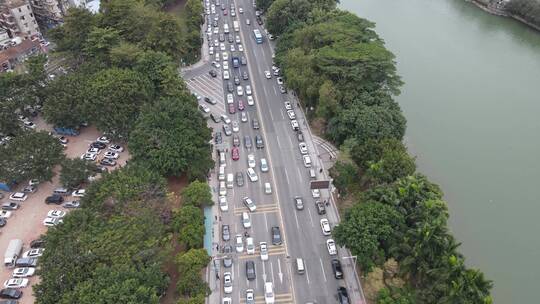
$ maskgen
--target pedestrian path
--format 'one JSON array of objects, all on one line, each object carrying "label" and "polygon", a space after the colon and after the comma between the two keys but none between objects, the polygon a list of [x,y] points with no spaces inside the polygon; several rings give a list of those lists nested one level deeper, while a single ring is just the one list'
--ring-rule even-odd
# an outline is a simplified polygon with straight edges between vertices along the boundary
[{"label": "pedestrian path", "polygon": [[186,79],[186,83],[190,91],[202,97],[200,102],[204,102],[204,97],[208,97],[213,100],[217,102],[215,105],[205,103],[212,111],[214,113],[218,114],[222,114],[226,112],[223,87],[223,85],[220,77],[214,78],[207,74],[203,74],[189,79]]},{"label": "pedestrian path", "polygon": [[331,160],[332,159],[336,159],[337,157],[337,152],[338,152],[337,148],[320,138],[315,136],[313,136],[313,142],[319,146],[326,151],[326,154],[328,154]]}]

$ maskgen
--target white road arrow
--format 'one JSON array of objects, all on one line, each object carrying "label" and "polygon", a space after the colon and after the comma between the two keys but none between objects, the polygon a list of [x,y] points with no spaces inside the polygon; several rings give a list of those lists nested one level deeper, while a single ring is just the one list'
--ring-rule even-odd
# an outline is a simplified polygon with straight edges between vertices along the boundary
[{"label": "white road arrow", "polygon": [[281,285],[283,282],[283,274],[281,270],[280,258],[279,260],[278,258],[278,274],[280,281]]}]

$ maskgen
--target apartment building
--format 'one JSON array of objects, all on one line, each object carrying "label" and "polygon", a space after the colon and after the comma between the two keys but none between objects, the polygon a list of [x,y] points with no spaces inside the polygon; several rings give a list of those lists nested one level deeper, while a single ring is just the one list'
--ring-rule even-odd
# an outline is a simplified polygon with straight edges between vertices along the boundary
[{"label": "apartment building", "polygon": [[25,39],[31,38],[33,35],[40,34],[39,28],[29,1],[27,0],[0,0],[0,27],[8,31],[10,37],[21,37]]},{"label": "apartment building", "polygon": [[55,25],[59,23],[63,20],[63,15],[62,5],[61,1],[57,0],[31,0],[31,4],[37,21],[44,26],[47,27]]}]

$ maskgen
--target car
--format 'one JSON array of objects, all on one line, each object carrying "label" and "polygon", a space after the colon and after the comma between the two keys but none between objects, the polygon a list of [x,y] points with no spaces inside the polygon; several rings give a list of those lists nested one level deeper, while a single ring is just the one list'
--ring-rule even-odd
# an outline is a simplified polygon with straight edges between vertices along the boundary
[{"label": "car", "polygon": [[39,185],[40,181],[37,179],[31,179],[30,181],[29,179],[28,186],[35,186]]},{"label": "car", "polygon": [[236,85],[240,85],[240,78],[239,77],[235,75],[234,80],[234,84]]},{"label": "car", "polygon": [[22,297],[23,293],[22,291],[15,289],[11,288],[8,288],[0,290],[0,298],[9,299],[19,299]]},{"label": "car", "polygon": [[92,148],[105,149],[106,148],[106,144],[98,141],[91,143],[89,146]]},{"label": "car", "polygon": [[256,164],[255,158],[254,154],[249,154],[247,159],[248,161],[248,167],[251,168],[255,168]]},{"label": "car", "polygon": [[249,76],[247,72],[245,70],[242,74],[242,79],[245,80],[249,80]]},{"label": "car", "polygon": [[15,278],[25,278],[33,276],[35,273],[36,268],[32,267],[20,267],[14,269],[12,275]]},{"label": "car", "polygon": [[220,43],[220,45],[219,46],[221,51],[225,51],[226,49],[225,44],[224,43]]},{"label": "car", "polygon": [[239,13],[243,14],[244,11],[242,7],[238,7],[240,8],[238,9]]},{"label": "car", "polygon": [[62,207],[69,209],[79,208],[80,206],[80,201],[69,201],[62,204]]},{"label": "car", "polygon": [[47,215],[49,217],[59,218],[63,218],[67,213],[65,211],[59,210],[50,210]]},{"label": "car", "polygon": [[239,149],[237,147],[233,147],[231,150],[231,156],[234,161],[237,161],[239,158]]},{"label": "car", "polygon": [[27,286],[29,281],[28,279],[24,278],[15,278],[7,280],[4,283],[4,287],[7,288],[23,288]]},{"label": "car", "polygon": [[254,291],[253,289],[247,289],[246,292],[246,300],[245,304],[255,304],[255,300]]},{"label": "car", "polygon": [[226,16],[228,13],[227,9],[224,9],[223,11],[223,15]]},{"label": "car", "polygon": [[[212,61],[212,66],[216,68],[220,68],[221,66],[218,62],[214,61]],[[216,55],[218,55],[217,53]]]},{"label": "car", "polygon": [[328,220],[329,219],[324,218],[320,220],[320,224],[322,231],[323,235],[327,236],[331,235],[331,229],[330,224]]},{"label": "car", "polygon": [[229,68],[228,61],[223,61],[223,68],[224,70],[228,70]]},{"label": "car", "polygon": [[[233,261],[232,257],[227,255],[223,257],[223,265],[225,268],[229,268],[232,267],[233,263]],[[228,246],[230,247],[230,245],[225,245]]]},{"label": "car", "polygon": [[229,71],[224,70],[223,73],[223,78],[224,80],[228,80],[230,79],[230,75]]},{"label": "car", "polygon": [[247,95],[252,95],[251,85],[250,87],[250,85],[246,85],[246,89],[245,90]]},{"label": "car", "polygon": [[231,294],[233,290],[232,277],[232,276],[230,272],[225,272],[223,278],[224,293],[227,294]]},{"label": "car", "polygon": [[268,254],[268,250],[267,243],[265,242],[260,242],[260,256],[262,261],[264,261],[268,260],[269,256]]},{"label": "car", "polygon": [[210,76],[215,77],[213,78],[217,77],[217,72],[214,70],[210,70],[209,72]]},{"label": "car", "polygon": [[261,17],[259,15],[258,17],[257,15],[256,20],[259,25],[262,25],[264,23]]},{"label": "car", "polygon": [[257,149],[261,149],[264,148],[264,143],[262,137],[263,136],[257,135],[255,137],[255,141],[256,147]]},{"label": "car", "polygon": [[299,125],[297,120],[293,119],[292,121],[291,119],[291,126],[294,131],[298,131],[299,129]]},{"label": "car", "polygon": [[61,195],[56,194],[52,194],[54,195],[49,196],[45,199],[45,203],[48,204],[55,204],[59,205],[59,204],[63,203],[64,199]]},{"label": "car", "polygon": [[109,151],[108,151],[104,154],[104,158],[113,159],[117,159],[119,158],[119,154],[115,152]]},{"label": "car", "polygon": [[246,261],[245,266],[246,264],[246,278],[251,281],[251,280],[255,280],[256,278],[255,264],[254,261]]},{"label": "car", "polygon": [[40,257],[43,255],[44,249],[42,248],[36,248],[27,251],[23,253],[22,258],[35,258]]},{"label": "car", "polygon": [[[283,78],[282,77],[278,77],[276,78],[277,82],[278,85],[282,85],[283,83]],[[275,71],[274,74],[275,76]]]},{"label": "car", "polygon": [[81,157],[81,159],[89,161],[95,161],[97,158],[97,154],[91,153],[84,153]]},{"label": "car", "polygon": [[16,193],[12,193],[9,197],[9,199],[16,201],[25,201],[28,197],[28,195],[26,193],[22,192],[14,192]]},{"label": "car", "polygon": [[332,259],[331,263],[333,272],[336,279],[343,279],[343,272],[342,268],[341,263],[338,259]]},{"label": "car", "polygon": [[218,198],[220,210],[223,212],[227,212],[228,210],[228,205],[226,196],[219,196]]},{"label": "car", "polygon": [[250,25],[251,23],[250,19],[246,19],[245,23],[246,21],[246,25]]},{"label": "car", "polygon": [[228,61],[229,57],[229,56],[228,52],[224,51],[226,52],[222,52],[222,57],[223,61]]},{"label": "car", "polygon": [[223,140],[222,138],[221,131],[220,133],[219,131],[215,133],[214,140],[216,144],[221,144]]},{"label": "car", "polygon": [[350,304],[351,302],[349,298],[348,293],[345,287],[340,286],[337,290],[338,294],[338,298],[339,304]]},{"label": "car", "polygon": [[328,253],[331,255],[337,255],[337,250],[335,242],[333,239],[327,239],[326,242]]},{"label": "car", "polygon": [[243,240],[242,235],[238,234],[235,237],[235,244],[236,252],[238,253],[242,253],[243,251]]},{"label": "car", "polygon": [[237,86],[237,95],[239,96],[243,96],[244,94],[243,87],[241,86]]},{"label": "car", "polygon": [[110,143],[110,139],[106,136],[101,136],[97,138],[96,141],[97,142],[105,144],[109,144]]},{"label": "car", "polygon": [[279,68],[275,68],[273,72],[274,76],[279,76],[280,74],[280,69]]},{"label": "car", "polygon": [[232,35],[228,35],[228,42],[230,43],[234,43],[234,37],[233,39]]},{"label": "car", "polygon": [[234,91],[234,87],[232,83],[230,82],[228,82],[227,85],[227,90],[229,93],[233,93]]},{"label": "car", "polygon": [[7,203],[3,203],[1,207],[2,210],[16,210],[21,206],[18,203],[14,202],[5,202]]},{"label": "car", "polygon": [[44,239],[36,239],[30,242],[30,248],[41,248],[45,246],[46,242]]},{"label": "car", "polygon": [[244,123],[248,121],[248,118],[247,113],[243,112],[241,114],[241,122],[242,122]]},{"label": "car", "polygon": [[230,136],[232,135],[232,131],[230,126],[226,124],[224,124],[223,127],[222,126],[224,132],[226,136]]},{"label": "car", "polygon": [[84,197],[85,195],[85,189],[78,189],[72,192],[72,196],[77,197]]},{"label": "car", "polygon": [[239,52],[243,52],[244,50],[243,45],[241,44],[238,45],[238,50]]},{"label": "car", "polygon": [[231,122],[231,121],[227,115],[223,114],[220,117],[222,121],[226,124],[230,124]]},{"label": "car", "polygon": [[238,109],[239,111],[243,111],[245,108],[244,103],[243,101],[239,99],[238,102]]},{"label": "car", "polygon": [[240,146],[240,140],[238,136],[239,135],[234,134],[233,137],[233,142],[232,140],[233,146],[233,147],[237,147]]},{"label": "car", "polygon": [[100,149],[96,147],[89,147],[87,151],[85,152],[89,154],[94,154],[99,155],[101,153],[101,149]]},{"label": "car", "polygon": [[241,65],[247,65],[247,60],[245,56],[242,56],[240,57]]},{"label": "car", "polygon": [[212,113],[209,114],[211,115],[209,115],[212,120],[213,121],[215,122],[213,123],[219,123],[220,121],[218,117]]},{"label": "car", "polygon": [[235,177],[236,183],[238,187],[242,187],[244,184],[244,180],[243,173],[241,172],[237,172]]},{"label": "car", "polygon": [[118,163],[115,160],[107,158],[103,158],[99,163],[104,166],[111,166],[111,167],[116,165]]},{"label": "car", "polygon": [[12,214],[12,212],[10,211],[5,210],[1,210],[0,213],[0,218],[5,219],[10,218]]},{"label": "car", "polygon": [[231,10],[231,16],[234,17],[236,16],[236,14],[235,10]]},{"label": "car", "polygon": [[210,108],[207,106],[203,104],[201,104],[200,106],[199,104],[199,109],[204,113],[210,113]]},{"label": "car", "polygon": [[235,45],[233,44],[230,45],[230,50],[231,52],[235,52],[236,50]]},{"label": "car", "polygon": [[320,196],[320,190],[318,189],[312,189],[312,197],[315,198],[320,198],[321,194]]},{"label": "car", "polygon": [[222,237],[223,241],[229,241],[230,239],[230,230],[229,225],[224,224],[223,226],[222,224]]},{"label": "car", "polygon": [[24,121],[23,124],[24,128],[31,129],[35,129],[36,127],[35,123],[34,123],[30,121]]},{"label": "car", "polygon": [[251,198],[247,197],[244,197],[243,200],[243,204],[247,207],[250,212],[254,212],[256,210],[256,206],[254,202]]},{"label": "car", "polygon": [[3,226],[7,225],[7,220],[4,218],[0,218],[0,227],[5,227]]},{"label": "car", "polygon": [[280,245],[282,244],[282,240],[281,236],[280,229],[278,226],[274,226],[271,228],[271,232],[272,244],[275,245]]},{"label": "car", "polygon": [[232,131],[236,133],[239,132],[239,125],[237,121],[232,121],[231,128],[232,126]]},{"label": "car", "polygon": [[306,168],[310,168],[312,166],[312,162],[310,156],[308,155],[304,155],[302,156],[304,165]]},{"label": "car", "polygon": [[210,104],[213,105],[217,104],[217,101],[208,97],[204,97],[204,100],[205,102]]},{"label": "car", "polygon": [[325,204],[324,203],[320,201],[316,201],[315,205],[317,210],[317,213],[320,215],[326,214]]},{"label": "car", "polygon": [[246,240],[246,250],[247,254],[251,254],[250,255],[255,253],[255,246],[254,241],[252,237],[247,237]]},{"label": "car", "polygon": [[47,217],[43,220],[43,224],[46,226],[55,226],[60,224],[64,222],[63,221],[61,218],[57,218]]},{"label": "car", "polygon": [[260,161],[260,166],[261,172],[268,172],[269,168],[268,169],[268,164],[265,158],[261,158]]},{"label": "car", "polygon": [[265,69],[264,74],[267,79],[271,79],[272,77],[271,73],[269,72],[271,71],[266,70]]},{"label": "car", "polygon": [[264,188],[265,194],[271,194],[272,192],[271,184],[269,182],[265,182],[267,183],[264,183]]},{"label": "car", "polygon": [[258,181],[258,177],[254,169],[250,167],[250,168],[247,169],[247,173],[248,177],[249,178],[251,182],[255,182]]},{"label": "car", "polygon": [[219,195],[221,196],[225,196],[227,194],[227,190],[226,185],[224,181],[221,181],[219,185]]},{"label": "car", "polygon": [[295,198],[294,196],[294,201],[296,209],[301,210],[305,209],[304,208],[304,205],[302,197],[298,196],[296,196]]},{"label": "car", "polygon": [[265,304],[274,304],[275,300],[275,298],[273,288],[273,283],[271,282],[265,282],[264,285],[264,294]]},{"label": "car", "polygon": [[281,85],[280,84],[279,89],[282,94],[286,94],[287,92],[287,88],[286,90],[285,86]]},{"label": "car", "polygon": [[124,148],[122,146],[114,144],[112,144],[108,147],[109,151],[111,151],[115,153],[120,153],[124,151]]},{"label": "car", "polygon": [[251,220],[249,214],[246,212],[242,212],[241,218],[242,224],[245,229],[247,229],[251,228]]},{"label": "car", "polygon": [[211,46],[209,48],[209,54],[212,55],[214,54],[214,48],[215,47]]},{"label": "car", "polygon": [[245,137],[244,135],[244,145],[246,149],[250,149],[252,146],[252,142],[251,137],[250,137],[246,135]]},{"label": "car", "polygon": [[296,119],[296,115],[294,111],[292,110],[287,110],[287,114],[289,118],[289,119],[293,120]]},{"label": "car", "polygon": [[[225,37],[223,33],[219,34],[219,40],[220,42],[224,42],[225,41]],[[217,21],[216,19],[215,21]]]}]

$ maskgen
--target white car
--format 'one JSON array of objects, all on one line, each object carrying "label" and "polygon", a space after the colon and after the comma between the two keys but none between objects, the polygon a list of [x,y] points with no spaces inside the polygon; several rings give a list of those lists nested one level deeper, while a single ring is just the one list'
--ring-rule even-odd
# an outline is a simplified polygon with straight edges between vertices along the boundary
[{"label": "white car", "polygon": [[255,182],[258,181],[258,176],[253,168],[251,168],[251,167],[247,169],[247,174],[251,182]]},{"label": "white car", "polygon": [[228,205],[226,196],[219,196],[219,206],[221,211],[223,212],[227,212],[228,210]]},{"label": "white car", "polygon": [[277,77],[277,83],[278,85],[282,85],[283,83],[283,78],[281,77]]},{"label": "white car", "polygon": [[235,41],[238,45],[239,44],[241,43],[241,39],[239,35],[236,35],[235,37]]},{"label": "white car", "polygon": [[245,90],[247,95],[252,95],[251,85],[250,87],[250,85],[246,85],[246,86]]},{"label": "white car", "polygon": [[331,229],[330,224],[328,220],[329,219],[324,218],[320,220],[320,224],[322,231],[323,235],[327,236],[330,235],[331,235]]},{"label": "white car", "polygon": [[244,11],[242,7],[238,7],[240,8],[238,9],[239,13],[243,14]]},{"label": "white car", "polygon": [[248,213],[244,211],[241,216],[242,224],[245,229],[247,229],[251,228],[251,221],[250,217]]},{"label": "white car", "polygon": [[247,254],[255,254],[255,246],[254,241],[252,237],[248,237],[247,239],[246,237],[246,248]]},{"label": "white car", "polygon": [[212,66],[214,66],[216,68],[220,68],[221,66],[221,64],[215,61],[212,62]]},{"label": "white car", "polygon": [[327,249],[330,255],[337,255],[337,250],[336,245],[333,239],[329,239],[326,241],[327,247]]},{"label": "white car", "polygon": [[271,194],[272,192],[271,184],[268,182],[267,182],[264,184],[265,194]]},{"label": "white car", "polygon": [[232,278],[232,276],[230,272],[225,272],[224,275],[223,279],[224,293],[229,294],[231,294],[233,289]]},{"label": "white car", "polygon": [[109,146],[108,149],[113,152],[120,153],[124,151],[124,148],[122,146],[113,144]]},{"label": "white car", "polygon": [[243,46],[240,44],[238,46],[238,50],[239,52],[243,52],[244,50]]},{"label": "white car", "polygon": [[264,288],[264,292],[265,304],[274,304],[275,300],[275,298],[273,290],[273,283],[271,282],[265,282]]},{"label": "white car", "polygon": [[221,196],[225,196],[227,194],[227,190],[225,181],[221,181],[219,185],[219,195]]},{"label": "white car", "polygon": [[228,52],[223,52],[222,55],[223,61],[227,61],[229,58]]},{"label": "white car", "polygon": [[27,251],[23,253],[22,258],[35,258],[40,257],[43,255],[44,249],[42,248],[36,248]]},{"label": "white car", "polygon": [[233,44],[230,45],[230,50],[231,52],[235,52],[236,50],[235,45]]},{"label": "white car", "polygon": [[87,151],[86,153],[99,155],[101,152],[101,150],[99,148],[95,147],[90,147]]},{"label": "white car", "polygon": [[[215,47],[211,46],[209,48],[209,54],[212,55],[214,54],[214,48]],[[210,29],[209,29],[210,31],[212,30]]]},{"label": "white car", "polygon": [[5,219],[9,218],[12,214],[12,212],[10,211],[4,210],[0,210],[0,218],[4,218]]},{"label": "white car", "polygon": [[236,252],[238,253],[242,253],[244,249],[243,246],[243,240],[242,235],[238,234],[237,234],[235,238],[235,244]]},{"label": "white car", "polygon": [[243,96],[244,94],[243,87],[241,86],[237,86],[237,95],[239,96]]},{"label": "white car", "polygon": [[215,27],[213,30],[214,35],[215,34],[218,34],[219,32],[219,27]]},{"label": "white car", "polygon": [[26,193],[20,192],[14,192],[16,193],[12,193],[9,197],[9,199],[16,201],[25,201],[27,198],[28,197]]},{"label": "white car", "polygon": [[30,129],[35,129],[36,127],[36,126],[33,122],[29,121],[24,121],[26,122],[23,122],[24,127]]},{"label": "white car", "polygon": [[247,113],[243,111],[241,113],[241,122],[245,122],[244,123],[248,121]]},{"label": "white car", "polygon": [[232,131],[236,133],[239,132],[239,125],[237,121],[232,121]]},{"label": "white car", "polygon": [[221,51],[225,51],[226,47],[225,49],[225,44],[224,43],[220,43],[220,49]]},{"label": "white car", "polygon": [[321,194],[320,196],[320,190],[318,189],[312,189],[312,197],[315,198],[320,198]]},{"label": "white car", "polygon": [[48,217],[59,218],[63,218],[67,213],[65,211],[59,210],[50,210],[47,215]]},{"label": "white car", "polygon": [[210,112],[210,108],[207,106],[203,104],[201,104],[200,103],[199,108],[203,113],[208,113]]},{"label": "white car", "polygon": [[232,298],[228,297],[224,297],[222,300],[222,304],[232,304]]},{"label": "white car", "polygon": [[299,129],[299,125],[297,121],[298,120],[291,120],[291,126],[294,131],[297,131]]},{"label": "white car", "polygon": [[83,197],[85,194],[85,189],[78,189],[72,192],[72,196],[77,197]]},{"label": "white car", "polygon": [[253,97],[249,95],[248,97],[247,95],[247,102],[249,106],[253,106],[254,105],[254,101]]},{"label": "white car", "polygon": [[265,158],[261,158],[260,161],[261,165],[260,163],[260,168],[262,172],[268,172],[269,168],[268,169],[268,164]]},{"label": "white car", "polygon": [[230,76],[229,71],[223,71],[223,79],[225,80],[229,80],[230,78]]},{"label": "white car", "polygon": [[101,143],[108,144],[110,143],[110,139],[106,136],[102,136],[98,138],[97,137],[96,141]]},{"label": "white car", "polygon": [[250,212],[254,212],[256,209],[256,205],[252,199],[248,197],[244,197],[243,200],[243,204],[247,207]]},{"label": "white car", "polygon": [[21,267],[19,268],[15,268],[12,274],[14,278],[24,278],[33,276],[35,273],[35,268],[33,267]]},{"label": "white car", "polygon": [[286,110],[292,110],[292,106],[290,102],[289,101],[285,101],[284,103]]},{"label": "white car", "polygon": [[112,159],[117,159],[119,158],[119,154],[115,152],[109,151],[107,151],[104,155],[105,158]]},{"label": "white car", "polygon": [[227,104],[231,104],[234,103],[234,99],[233,94],[229,93],[227,95]]},{"label": "white car", "polygon": [[267,79],[271,79],[272,77],[271,73],[269,72],[271,71],[265,70],[264,72],[265,76]]},{"label": "white car", "polygon": [[29,281],[29,280],[25,278],[14,278],[5,281],[4,286],[6,288],[23,288],[27,286]]},{"label": "white car", "polygon": [[302,142],[299,144],[299,148],[302,155],[303,153],[303,155],[308,153],[307,144],[303,142]]},{"label": "white car", "polygon": [[303,155],[302,158],[303,156],[303,161],[304,165],[306,168],[310,168],[312,166],[312,162],[310,156],[308,155]]},{"label": "white car", "polygon": [[63,220],[59,218],[56,218],[48,217],[43,220],[43,224],[46,226],[55,226],[59,224],[63,223]]},{"label": "white car", "polygon": [[223,61],[223,68],[224,70],[228,70],[229,68],[228,61]]},{"label": "white car", "polygon": [[97,154],[89,153],[84,153],[81,157],[81,159],[89,161],[95,161],[97,158]]},{"label": "white car", "polygon": [[249,154],[247,160],[248,158],[248,167],[251,168],[255,168],[256,164],[255,158],[254,154]]},{"label": "white car", "polygon": [[292,120],[296,119],[296,116],[294,111],[292,110],[287,110],[287,114],[290,119]]},{"label": "white car", "polygon": [[260,256],[262,261],[264,261],[268,260],[269,256],[268,255],[268,250],[267,243],[265,242],[260,242]]},{"label": "white car", "polygon": [[230,118],[226,115],[224,114],[223,113],[220,117],[222,121],[226,124],[230,124],[231,122]]}]

